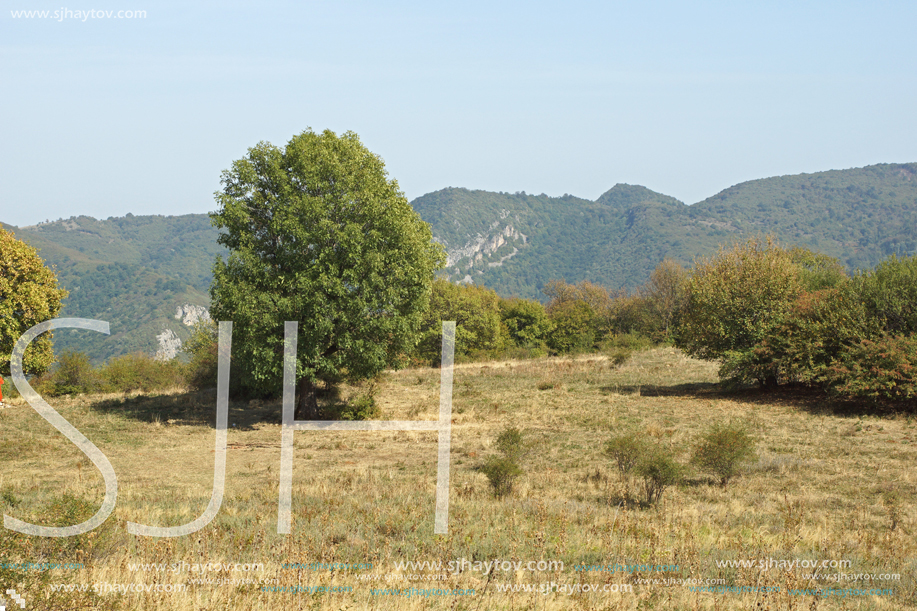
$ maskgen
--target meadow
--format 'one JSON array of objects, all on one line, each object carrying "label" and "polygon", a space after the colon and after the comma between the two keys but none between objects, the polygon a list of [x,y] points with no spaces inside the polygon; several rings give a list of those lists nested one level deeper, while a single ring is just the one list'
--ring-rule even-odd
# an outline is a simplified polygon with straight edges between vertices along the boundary
[{"label": "meadow", "polygon": [[[437,443],[435,432],[295,432],[292,535],[277,535],[281,408],[279,401],[230,402],[226,491],[220,511],[210,524],[189,536],[164,539],[129,535],[124,524],[179,525],[195,519],[208,506],[213,478],[215,392],[190,392],[180,387],[162,393],[86,395],[47,400],[108,456],[119,478],[118,505],[105,524],[88,534],[67,538],[38,538],[3,531],[0,581],[25,597],[28,609],[120,609],[193,611],[215,609],[573,610],[726,609],[917,609],[917,560],[914,462],[917,457],[917,419],[905,412],[870,416],[865,408],[801,389],[725,391],[718,383],[716,364],[690,359],[671,347],[639,352],[621,366],[600,355],[456,365],[454,378],[449,533],[433,535]],[[81,452],[18,398],[0,413],[0,501],[6,514],[43,525],[69,525],[96,512],[105,490],[100,474]],[[755,437],[757,457],[724,488],[710,475],[693,468],[654,505],[642,502],[636,482],[620,475],[602,449],[607,439],[627,431],[666,446],[686,465],[696,439],[714,422],[743,421]],[[439,370],[409,369],[385,373],[377,382],[377,401],[385,420],[436,420],[439,409]],[[512,494],[496,498],[479,466],[494,453],[494,440],[508,425],[520,429],[531,446]],[[77,568],[21,569],[8,564],[72,563]],[[853,593],[872,589],[889,590],[881,595]],[[345,387],[344,398],[364,390]]]}]

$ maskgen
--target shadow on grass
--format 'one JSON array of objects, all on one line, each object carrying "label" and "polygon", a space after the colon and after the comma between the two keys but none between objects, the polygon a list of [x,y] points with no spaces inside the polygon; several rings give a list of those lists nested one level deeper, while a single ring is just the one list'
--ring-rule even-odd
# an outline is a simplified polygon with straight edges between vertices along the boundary
[{"label": "shadow on grass", "polygon": [[[104,414],[115,414],[141,422],[153,423],[157,422],[168,423],[173,426],[207,426],[214,429],[216,420],[216,389],[172,394],[146,394],[102,399],[93,403],[90,408]],[[281,401],[264,401],[230,400],[228,412],[229,428],[240,430],[254,430],[255,424],[281,422]]]},{"label": "shadow on grass", "polygon": [[600,387],[600,392],[607,394],[618,394],[622,395],[637,394],[644,396],[700,397],[709,398],[716,395],[724,395],[729,393],[719,384],[715,383],[686,383],[669,386],[655,385],[628,385],[614,384]]},{"label": "shadow on grass", "polygon": [[837,396],[819,388],[802,384],[786,384],[771,388],[749,386],[737,388],[721,383],[687,383],[668,386],[650,385],[610,385],[601,387],[600,391],[606,394],[638,394],[642,396],[662,396],[713,399],[717,398],[763,406],[779,405],[796,409],[815,415],[828,415],[844,417],[876,416],[887,417],[917,413],[917,400],[897,402],[883,402]]}]

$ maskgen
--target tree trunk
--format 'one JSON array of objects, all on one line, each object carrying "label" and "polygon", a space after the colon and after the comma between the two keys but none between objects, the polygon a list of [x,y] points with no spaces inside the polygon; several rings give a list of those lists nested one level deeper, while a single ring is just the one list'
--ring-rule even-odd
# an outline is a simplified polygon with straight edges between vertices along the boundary
[{"label": "tree trunk", "polygon": [[778,385],[778,378],[775,372],[765,375],[764,379],[759,381],[762,388],[767,389],[775,389]]},{"label": "tree trunk", "polygon": [[317,401],[316,390],[314,384],[306,378],[302,378],[299,382],[294,414],[294,420],[319,420],[319,410]]}]

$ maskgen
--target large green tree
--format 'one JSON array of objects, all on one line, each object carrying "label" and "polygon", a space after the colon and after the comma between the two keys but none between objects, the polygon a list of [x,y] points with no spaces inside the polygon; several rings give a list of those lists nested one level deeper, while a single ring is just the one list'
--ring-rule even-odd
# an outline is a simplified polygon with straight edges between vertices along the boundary
[{"label": "large green tree", "polygon": [[[0,373],[9,375],[10,359],[14,344],[27,330],[37,324],[56,317],[60,310],[62,300],[69,293],[58,286],[58,281],[53,271],[46,266],[36,250],[23,242],[16,239],[13,234],[0,228]],[[44,333],[31,343],[23,356],[23,368],[26,373],[40,374],[48,370],[54,360],[51,333]]]},{"label": "large green tree", "polygon": [[262,141],[222,174],[223,191],[215,193],[220,210],[211,214],[213,224],[225,231],[218,240],[231,251],[227,260],[216,260],[211,291],[213,318],[234,321],[233,359],[245,387],[264,392],[278,391],[282,383],[283,321],[299,321],[296,420],[318,418],[317,387],[374,376],[417,343],[420,319],[429,301],[434,272],[443,266],[445,257],[441,247],[433,242],[429,226],[414,212],[395,180],[389,180],[382,159],[369,151],[352,131],[339,136],[327,130],[320,134],[308,130],[292,138],[283,149]]},{"label": "large green tree", "polygon": [[[802,293],[801,268],[790,252],[781,247],[771,238],[763,239],[753,238],[744,243],[721,249],[715,256],[697,261],[685,291],[685,300],[675,338],[675,345],[691,356],[709,360],[730,361],[752,359],[754,349],[780,325],[788,319],[795,300]],[[755,377],[763,386],[777,385],[779,368],[775,361],[755,364]]]}]

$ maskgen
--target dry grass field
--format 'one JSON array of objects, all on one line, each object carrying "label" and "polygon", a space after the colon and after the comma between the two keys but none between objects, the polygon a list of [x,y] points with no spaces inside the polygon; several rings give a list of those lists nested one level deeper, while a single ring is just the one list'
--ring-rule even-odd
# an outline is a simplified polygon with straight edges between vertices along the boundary
[{"label": "dry grass field", "polygon": [[[78,563],[82,568],[39,570],[1,569],[0,579],[26,598],[27,609],[334,609],[566,610],[725,609],[917,609],[917,469],[917,421],[904,414],[866,417],[863,409],[799,391],[727,393],[716,386],[716,367],[663,347],[638,354],[619,368],[600,356],[457,365],[454,380],[449,534],[433,535],[437,443],[435,432],[295,432],[292,536],[276,534],[281,431],[279,402],[230,403],[226,492],[219,514],[206,528],[185,537],[160,539],[128,535],[126,521],[166,527],[192,521],[207,507],[213,478],[215,392],[92,396],[48,401],[108,456],[119,478],[118,506],[102,528],[73,538],[39,538],[3,532],[1,563]],[[68,441],[21,401],[0,412],[0,491],[5,514],[44,525],[68,525],[91,516],[100,504],[105,489],[98,470]],[[695,468],[655,506],[640,504],[635,482],[624,481],[601,450],[609,438],[626,430],[666,445],[686,465],[696,439],[712,422],[745,421],[757,440],[757,459],[724,488]],[[439,406],[439,371],[429,369],[389,372],[380,380],[377,398],[385,420],[437,419]],[[532,446],[512,495],[496,499],[478,466],[493,453],[495,437],[508,425],[520,428]],[[400,562],[462,562],[462,571],[398,568]],[[523,561],[520,570],[484,570],[477,561]],[[529,561],[563,562],[545,570],[524,570]],[[133,585],[150,591],[93,593],[106,585],[109,590]],[[811,577],[810,561],[827,562],[820,578]],[[720,584],[719,591],[695,591],[698,585]],[[601,566],[618,570],[577,570],[577,565]],[[822,588],[819,596],[790,590]],[[725,562],[749,561],[755,566],[725,566]],[[873,588],[894,593],[859,595]]]}]

